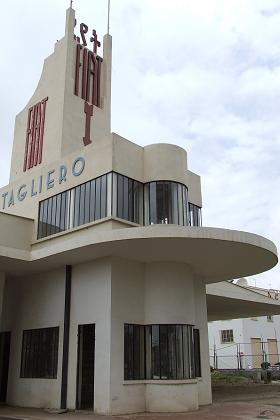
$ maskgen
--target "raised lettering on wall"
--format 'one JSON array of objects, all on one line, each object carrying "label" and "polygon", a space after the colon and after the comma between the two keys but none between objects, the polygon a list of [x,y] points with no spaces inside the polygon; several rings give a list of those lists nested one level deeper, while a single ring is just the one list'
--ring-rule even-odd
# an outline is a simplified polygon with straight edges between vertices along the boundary
[{"label": "raised lettering on wall", "polygon": [[44,98],[44,99],[33,106],[28,110],[28,115],[26,135],[26,140],[24,162],[23,169],[24,173],[27,169],[30,169],[36,166],[42,162],[42,156],[43,144],[44,132],[45,118],[46,104],[48,97]]},{"label": "raised lettering on wall", "polygon": [[[90,137],[91,125],[91,117],[93,116],[94,106],[100,107],[100,92],[101,68],[102,58],[97,55],[97,50],[101,45],[97,35],[96,30],[92,30],[92,35],[89,42],[93,44],[93,49],[92,51],[87,48],[88,42],[87,44],[86,34],[88,33],[89,29],[87,25],[82,22],[79,27],[80,29],[80,36],[74,35],[74,38],[77,43],[76,48],[75,86],[74,89],[74,93],[85,101],[84,107],[85,119],[85,135],[83,138],[83,142],[85,146],[89,145],[92,141]],[[75,27],[77,23],[75,19]]]},{"label": "raised lettering on wall", "polygon": [[100,90],[101,68],[102,58],[97,55],[93,52],[84,47],[80,44],[77,44],[76,49],[76,58],[75,81],[75,88],[74,93],[90,104],[95,106],[100,107]]}]

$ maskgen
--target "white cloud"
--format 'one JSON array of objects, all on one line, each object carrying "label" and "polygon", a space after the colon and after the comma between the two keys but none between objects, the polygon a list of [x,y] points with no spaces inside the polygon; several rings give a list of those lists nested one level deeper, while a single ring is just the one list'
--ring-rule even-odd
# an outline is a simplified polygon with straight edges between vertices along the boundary
[{"label": "white cloud", "polygon": [[[204,203],[203,218],[205,224],[255,232],[270,238],[280,246],[280,200],[278,192],[280,177],[278,159],[280,148],[280,6],[279,0],[175,0],[168,2],[157,0],[112,0],[111,29],[113,36],[113,130],[126,137],[143,145],[157,140],[179,144],[187,149],[190,169],[199,173],[202,177]],[[32,94],[40,74],[43,58],[51,52],[55,41],[62,35],[64,27],[64,8],[68,6],[68,2],[28,0],[12,0],[2,6],[1,20],[4,48],[5,66],[1,67],[0,132],[0,184],[8,182],[8,164],[13,132],[12,119]],[[106,28],[106,13],[107,1],[76,1],[74,3],[78,18],[95,25],[100,37]],[[279,267],[257,278],[257,285],[265,284],[280,288]]]}]

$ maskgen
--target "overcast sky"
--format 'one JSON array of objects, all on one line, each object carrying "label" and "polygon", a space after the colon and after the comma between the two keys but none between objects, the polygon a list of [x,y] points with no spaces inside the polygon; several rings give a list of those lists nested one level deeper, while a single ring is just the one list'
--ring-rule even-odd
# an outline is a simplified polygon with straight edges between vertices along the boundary
[{"label": "overcast sky", "polygon": [[[203,224],[253,232],[271,239],[280,248],[280,119],[280,0],[111,0],[111,30],[113,44],[112,130],[125,137],[142,145],[158,142],[167,142],[180,145],[187,150],[189,169],[201,175],[203,199]],[[2,37],[0,79],[0,186],[6,185],[8,181],[15,115],[23,108],[33,92],[39,79],[44,58],[52,52],[54,44],[64,34],[65,9],[70,5],[68,0],[10,0],[1,4],[1,19]],[[77,20],[96,28],[100,39],[106,31],[107,0],[74,0]],[[252,285],[280,288],[280,267],[249,279]]]}]

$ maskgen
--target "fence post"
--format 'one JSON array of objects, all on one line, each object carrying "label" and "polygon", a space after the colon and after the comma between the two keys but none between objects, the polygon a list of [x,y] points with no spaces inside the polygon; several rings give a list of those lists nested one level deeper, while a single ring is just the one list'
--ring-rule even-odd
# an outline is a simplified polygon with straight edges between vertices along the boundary
[{"label": "fence post", "polygon": [[216,358],[217,357],[216,350],[216,346],[214,343],[214,367],[213,365],[214,369],[217,369],[217,365]]},{"label": "fence post", "polygon": [[262,349],[262,356],[263,362],[266,362],[267,360],[267,356],[265,348],[264,342],[261,343]]},{"label": "fence post", "polygon": [[240,352],[239,345],[237,342],[236,346],[237,358],[237,369],[240,370]]}]

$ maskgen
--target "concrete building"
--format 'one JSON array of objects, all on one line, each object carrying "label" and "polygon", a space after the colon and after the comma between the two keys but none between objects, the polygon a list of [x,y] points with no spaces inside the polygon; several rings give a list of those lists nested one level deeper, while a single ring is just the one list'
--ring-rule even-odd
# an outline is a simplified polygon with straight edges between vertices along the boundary
[{"label": "concrete building", "polygon": [[[279,357],[280,353],[280,315],[274,315],[270,313],[263,316],[257,316],[251,307],[251,316],[248,318],[228,319],[209,322],[208,326],[210,355],[210,364],[220,369],[235,369],[239,368],[244,369],[260,368],[263,361],[268,361],[272,366],[280,361]],[[249,286],[245,278],[237,281],[237,287],[245,289],[256,294],[264,296],[278,303],[280,296],[280,292],[276,290],[266,289],[257,287]]]},{"label": "concrete building", "polygon": [[[175,145],[157,144],[141,147],[111,132],[111,35],[103,37],[103,58],[98,55],[99,42],[95,31],[83,23],[77,23],[80,33],[74,36],[75,12],[70,8],[67,12],[65,36],[55,44],[54,52],[46,59],[38,86],[25,108],[16,117],[9,186],[1,187],[0,240],[0,302],[1,328],[0,379],[1,399],[10,405],[76,409],[91,409],[98,413],[113,414],[147,411],[186,411],[211,402],[207,316],[222,316],[218,309],[227,314],[225,301],[235,301],[234,297],[214,290],[207,309],[205,284],[252,275],[269,269],[277,263],[277,252],[273,243],[258,235],[224,229],[201,227],[200,211],[202,207],[200,177],[188,169],[186,151]],[[264,296],[256,302],[249,293],[246,298],[239,295],[236,301],[245,312],[250,310],[250,305],[280,311]]]}]

